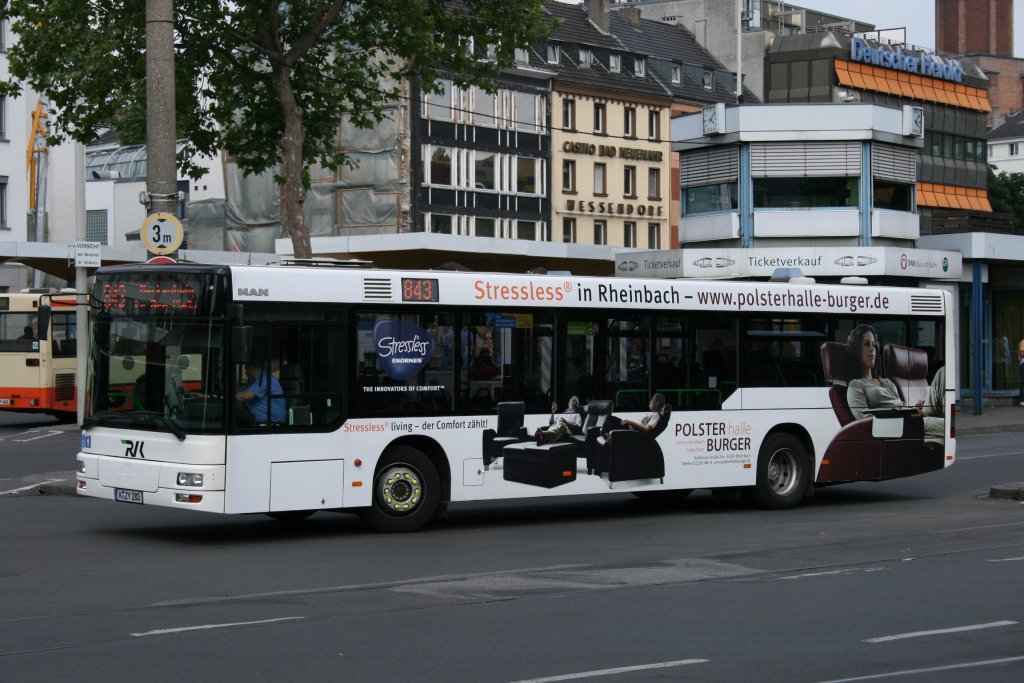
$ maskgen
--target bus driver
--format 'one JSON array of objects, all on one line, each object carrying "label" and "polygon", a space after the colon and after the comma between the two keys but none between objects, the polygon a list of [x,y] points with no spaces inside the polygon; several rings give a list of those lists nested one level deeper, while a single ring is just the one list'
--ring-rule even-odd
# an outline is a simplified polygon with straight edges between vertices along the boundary
[{"label": "bus driver", "polygon": [[[285,422],[286,408],[282,387],[272,373],[265,372],[261,360],[253,360],[245,364],[245,371],[250,383],[238,390],[236,394],[239,422],[252,425],[272,423],[279,424]],[[270,395],[281,397],[270,399],[270,420],[267,415],[268,391]]]}]

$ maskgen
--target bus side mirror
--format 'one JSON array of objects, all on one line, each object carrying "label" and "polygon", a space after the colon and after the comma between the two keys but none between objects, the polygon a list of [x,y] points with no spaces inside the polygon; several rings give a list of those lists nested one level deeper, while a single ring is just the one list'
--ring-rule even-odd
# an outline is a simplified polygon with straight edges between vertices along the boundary
[{"label": "bus side mirror", "polygon": [[254,327],[247,325],[236,325],[231,328],[231,354],[233,363],[240,363],[249,362],[252,350],[254,335]]},{"label": "bus side mirror", "polygon": [[38,324],[37,336],[38,340],[43,341],[48,340],[48,332],[51,314],[51,306],[47,305],[39,305],[37,312],[38,319],[37,326]]}]

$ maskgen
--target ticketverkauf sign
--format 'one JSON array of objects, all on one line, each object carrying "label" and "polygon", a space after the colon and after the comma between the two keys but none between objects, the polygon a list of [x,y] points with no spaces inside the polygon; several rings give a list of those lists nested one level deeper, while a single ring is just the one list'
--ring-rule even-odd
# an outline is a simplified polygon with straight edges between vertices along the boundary
[{"label": "ticketverkauf sign", "polygon": [[957,280],[962,274],[962,255],[958,252],[882,247],[829,247],[825,248],[704,249],[666,250],[617,254],[615,275],[626,277],[675,278],[700,278],[770,277],[779,269],[799,270],[803,275],[836,277],[853,276],[894,276]]}]

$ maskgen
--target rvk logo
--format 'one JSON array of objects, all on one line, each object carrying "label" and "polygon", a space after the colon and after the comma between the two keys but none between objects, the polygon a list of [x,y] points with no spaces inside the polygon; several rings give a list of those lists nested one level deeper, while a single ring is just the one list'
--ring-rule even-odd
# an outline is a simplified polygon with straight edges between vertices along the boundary
[{"label": "rvk logo", "polygon": [[373,331],[374,342],[382,368],[393,379],[403,381],[413,377],[426,367],[435,350],[435,343],[433,338],[428,332],[413,324],[402,320],[392,319],[377,321]]},{"label": "rvk logo", "polygon": [[139,458],[145,458],[143,450],[144,442],[142,441],[134,441],[122,439],[121,444],[126,446],[124,457]]}]

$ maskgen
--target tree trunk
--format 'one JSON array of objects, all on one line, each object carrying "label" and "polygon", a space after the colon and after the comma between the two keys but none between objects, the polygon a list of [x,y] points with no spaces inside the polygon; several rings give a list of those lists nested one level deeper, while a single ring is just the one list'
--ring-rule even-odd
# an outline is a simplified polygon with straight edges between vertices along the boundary
[{"label": "tree trunk", "polygon": [[278,143],[280,151],[282,183],[280,189],[280,209],[282,224],[285,232],[292,240],[294,258],[312,258],[312,252],[309,231],[304,212],[305,191],[303,185],[303,151],[305,136],[303,117],[303,110],[297,105],[290,79],[290,69],[286,66],[278,64],[274,66],[273,81],[282,106],[284,125],[284,132]]}]

